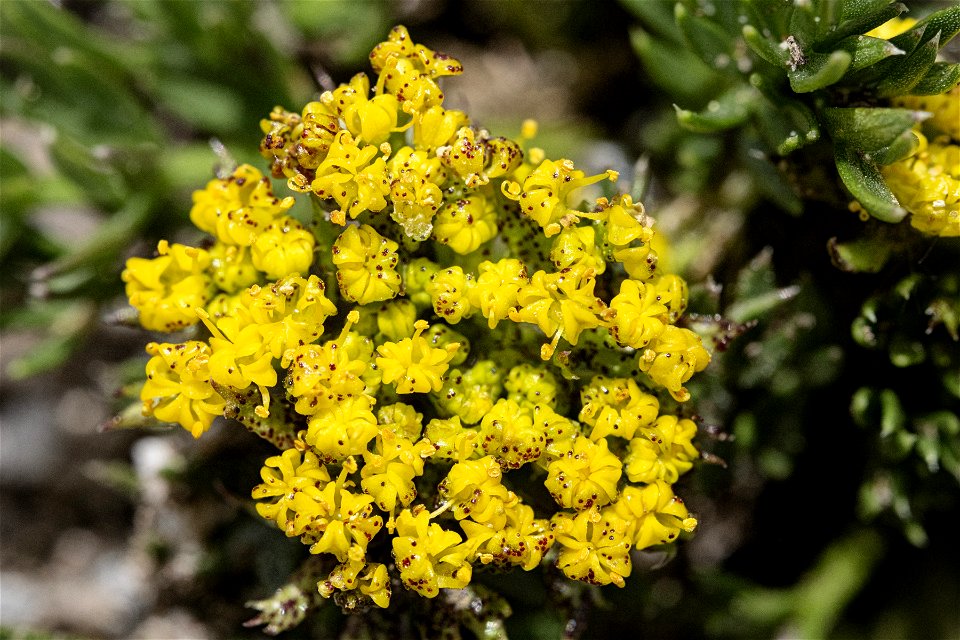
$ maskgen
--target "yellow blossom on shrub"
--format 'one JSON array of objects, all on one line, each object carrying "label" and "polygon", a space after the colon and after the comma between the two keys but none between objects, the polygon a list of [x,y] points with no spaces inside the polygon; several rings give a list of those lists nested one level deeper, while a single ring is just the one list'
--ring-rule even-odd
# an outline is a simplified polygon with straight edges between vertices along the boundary
[{"label": "yellow blossom on shrub", "polygon": [[442,377],[449,367],[449,362],[459,347],[459,343],[452,343],[442,349],[432,348],[422,334],[429,326],[425,321],[420,320],[415,325],[415,334],[410,338],[406,338],[398,342],[388,342],[376,349],[380,356],[375,359],[381,371],[384,384],[395,383],[397,394],[422,393],[440,390],[443,384]]},{"label": "yellow blossom on shrub", "polygon": [[401,580],[405,587],[427,598],[436,597],[442,588],[461,588],[469,584],[472,574],[472,567],[466,559],[461,536],[430,521],[430,515],[424,508],[412,510],[404,509],[396,520],[397,530],[392,542],[393,554]]},{"label": "yellow blossom on shrub", "polygon": [[210,384],[211,377],[208,364],[210,349],[204,342],[190,341],[182,344],[149,343],[145,349],[152,356],[146,366],[146,380],[140,392],[144,414],[153,416],[162,421],[179,424],[196,438],[208,430],[215,417],[222,415],[225,402]]},{"label": "yellow blossom on shrub", "polygon": [[681,531],[692,532],[697,524],[697,520],[689,516],[689,512],[681,499],[675,496],[669,484],[660,479],[643,487],[627,486],[613,508],[623,518],[631,522],[629,537],[633,539],[635,548],[642,549],[658,544],[664,544],[674,541]]},{"label": "yellow blossom on shrub", "polygon": [[[681,403],[689,398],[685,383],[711,360],[698,335],[682,325],[688,296],[685,280],[664,270],[653,247],[664,245],[643,205],[625,194],[609,195],[581,205],[579,188],[617,178],[614,171],[588,176],[567,159],[553,159],[532,143],[537,124],[525,121],[517,139],[493,135],[444,102],[442,79],[463,72],[459,61],[414,42],[405,28],[397,26],[369,55],[374,75],[359,73],[296,112],[277,107],[262,122],[261,152],[272,175],[311,204],[290,216],[293,198],[275,196],[270,179],[248,164],[194,192],[190,216],[210,251],[161,242],[158,259],[131,258],[123,275],[130,301],[148,329],[172,331],[203,321],[183,344],[150,344],[142,395],[144,412],[200,435],[224,412],[283,451],[266,459],[253,494],[258,514],[320,555],[317,592],[350,611],[389,606],[392,582],[426,598],[470,585],[474,566],[531,571],[553,558],[564,576],[591,584],[622,586],[631,569],[630,549],[668,542],[697,525],[670,485],[696,463],[696,424],[679,411],[658,415],[667,392]],[[937,206],[926,191],[957,163],[936,141],[905,163],[887,169],[908,172],[915,199]],[[914,212],[914,225],[939,223],[933,214]]]},{"label": "yellow blossom on shrub", "polygon": [[171,332],[196,324],[198,320],[195,309],[204,307],[213,295],[213,284],[207,270],[211,263],[210,254],[203,250],[178,244],[169,245],[166,241],[160,241],[157,249],[159,256],[153,259],[129,258],[122,276],[130,304],[138,310],[140,323],[143,327],[154,331]]},{"label": "yellow blossom on shrub", "polygon": [[612,583],[622,588],[632,569],[629,552],[631,547],[630,523],[621,517],[611,508],[599,510],[595,507],[574,515],[563,512],[556,514],[552,521],[553,532],[561,549],[557,557],[557,567],[569,578],[595,585],[604,585]]},{"label": "yellow blossom on shrub", "polygon": [[921,150],[914,155],[882,168],[881,172],[886,182],[903,207],[912,214],[910,221],[912,226],[925,234],[946,237],[960,236],[960,144],[934,141],[927,145],[921,145]]}]

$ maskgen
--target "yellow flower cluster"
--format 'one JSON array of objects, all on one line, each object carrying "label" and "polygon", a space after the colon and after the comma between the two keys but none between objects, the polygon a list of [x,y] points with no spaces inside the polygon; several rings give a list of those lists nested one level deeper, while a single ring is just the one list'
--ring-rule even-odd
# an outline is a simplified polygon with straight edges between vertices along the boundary
[{"label": "yellow flower cluster", "polygon": [[884,179],[902,206],[912,214],[910,220],[912,226],[925,234],[946,237],[960,237],[960,140],[943,137],[928,143],[922,133],[916,132],[921,142],[916,153],[905,159],[881,168]]},{"label": "yellow flower cluster", "polygon": [[[925,234],[946,237],[960,236],[960,84],[956,84],[944,94],[925,96],[899,96],[891,100],[892,106],[922,112],[923,122],[915,131],[920,143],[915,152],[908,157],[890,165],[881,167],[883,178],[902,207],[912,214],[910,220],[913,227]],[[894,18],[865,35],[887,39],[906,32],[918,22],[914,18]],[[929,144],[926,135],[932,136]]]},{"label": "yellow flower cluster", "polygon": [[[260,398],[252,412],[265,428],[256,432],[286,449],[267,459],[253,493],[259,514],[318,554],[330,554],[338,564],[317,586],[324,598],[348,591],[351,599],[388,607],[392,580],[425,597],[468,585],[476,567],[533,569],[550,560],[575,581],[623,586],[634,549],[671,542],[697,525],[672,487],[697,459],[695,423],[681,415],[689,378],[706,367],[711,357],[696,334],[678,324],[688,304],[684,280],[658,270],[653,220],[626,194],[579,202],[582,187],[602,188],[617,179],[614,171],[588,176],[568,159],[552,160],[528,145],[536,126],[526,122],[519,140],[492,136],[459,111],[445,108],[439,78],[463,72],[458,61],[414,42],[401,26],[370,53],[375,82],[362,73],[293,114],[278,106],[263,123],[262,152],[274,177],[313,200],[317,218],[305,226],[289,214],[295,200],[275,197],[270,180],[247,164],[196,193],[190,220],[213,238],[202,249],[161,243],[158,258],[129,260],[124,276],[131,301],[148,330],[190,332],[181,343],[150,344],[143,411],[200,435],[218,414],[243,411],[241,399]],[[556,503],[549,509],[531,499],[530,480]],[[632,372],[604,365],[607,354],[632,360]],[[661,415],[661,399],[674,407]]]}]

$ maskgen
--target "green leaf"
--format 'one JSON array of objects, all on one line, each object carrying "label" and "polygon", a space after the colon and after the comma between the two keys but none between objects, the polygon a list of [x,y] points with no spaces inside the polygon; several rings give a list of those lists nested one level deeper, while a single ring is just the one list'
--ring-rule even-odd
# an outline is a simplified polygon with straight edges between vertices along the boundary
[{"label": "green leaf", "polygon": [[846,74],[849,74],[871,66],[887,58],[897,55],[904,55],[903,51],[899,49],[886,40],[863,35],[858,35],[843,39],[835,45],[837,49],[847,51],[852,57],[851,64]]},{"label": "green leaf", "polygon": [[892,3],[894,0],[847,0],[841,8],[839,18],[835,27],[816,42],[815,47],[819,49],[824,49],[849,36],[856,34],[862,34],[907,11],[907,7],[901,3]]},{"label": "green leaf", "polygon": [[960,80],[960,63],[938,62],[934,62],[923,77],[920,80],[910,91],[910,95],[940,95],[952,89]]},{"label": "green leaf", "polygon": [[902,133],[918,122],[917,112],[907,109],[857,107],[855,108],[824,108],[822,114],[830,134],[836,142],[865,153],[872,153],[892,145]]},{"label": "green leaf", "polygon": [[208,132],[229,131],[236,127],[236,123],[242,119],[241,97],[227,87],[192,78],[182,77],[167,77],[157,83],[156,92],[160,101],[190,125]]},{"label": "green leaf", "polygon": [[881,270],[888,260],[891,254],[891,248],[889,244],[874,238],[862,238],[846,243],[839,243],[834,236],[827,243],[829,255],[834,266],[843,271],[855,273],[875,273]]},{"label": "green leaf", "polygon": [[789,32],[802,47],[810,46],[817,38],[819,27],[812,10],[812,4],[808,2],[804,3],[794,3],[793,10],[790,19]]},{"label": "green leaf", "polygon": [[832,85],[841,79],[849,68],[852,62],[851,54],[843,50],[837,50],[829,54],[810,53],[802,63],[795,70],[787,72],[791,86],[796,93],[808,93]]},{"label": "green leaf", "polygon": [[750,173],[757,191],[784,211],[796,216],[801,214],[803,210],[803,203],[792,187],[765,153],[759,149],[759,140],[746,138],[741,138],[738,149],[740,160]]},{"label": "green leaf", "polygon": [[689,47],[704,63],[715,68],[721,67],[722,60],[726,60],[728,65],[733,53],[733,40],[729,34],[713,21],[695,16],[689,12],[683,4],[677,3],[674,10],[674,17]]},{"label": "green leaf", "polygon": [[761,33],[770,34],[774,37],[778,37],[789,32],[788,23],[790,15],[790,8],[781,0],[742,0],[741,7],[746,14],[748,22],[756,27]]},{"label": "green leaf", "polygon": [[936,59],[939,47],[939,37],[935,36],[920,47],[906,58],[901,60],[897,60],[893,66],[876,85],[876,92],[879,97],[890,97],[907,94],[923,79],[930,70]]},{"label": "green leaf", "polygon": [[893,223],[900,222],[907,214],[885,183],[876,165],[871,161],[867,160],[856,151],[838,142],[835,146],[835,160],[839,174],[844,184],[851,193],[872,216],[882,221]]},{"label": "green leaf", "polygon": [[894,433],[903,430],[906,423],[906,417],[901,403],[896,393],[890,389],[883,389],[880,393],[880,417],[881,437],[888,437]]},{"label": "green leaf", "polygon": [[790,55],[785,50],[769,39],[765,37],[754,27],[748,24],[743,27],[742,32],[745,41],[752,51],[759,57],[774,66],[780,68],[785,68]]},{"label": "green leaf", "polygon": [[943,46],[953,38],[960,30],[960,3],[956,5],[928,15],[908,31],[895,37],[890,40],[894,45],[910,54],[923,45],[935,38],[939,38],[939,46]]},{"label": "green leaf", "polygon": [[66,273],[75,269],[81,269],[91,263],[114,258],[122,248],[129,244],[130,240],[144,222],[148,219],[151,212],[146,194],[138,194],[130,198],[122,209],[114,214],[96,230],[93,236],[84,241],[72,252],[65,255],[53,262],[38,268],[32,276],[38,280],[46,280]]},{"label": "green leaf", "polygon": [[631,31],[631,42],[652,81],[678,102],[703,104],[706,100],[705,96],[713,95],[722,81],[722,77],[715,71],[706,65],[685,47],[654,39],[651,35],[638,28]]},{"label": "green leaf", "polygon": [[91,60],[102,74],[119,74],[136,73],[138,60],[131,60],[128,51],[89,28],[70,11],[60,8],[53,3],[22,0],[0,3],[0,25],[3,25],[4,36],[9,32],[27,41],[52,48],[58,47],[66,51],[74,51]]},{"label": "green leaf", "polygon": [[682,43],[682,34],[675,21],[673,7],[669,1],[632,0],[621,0],[620,4],[637,17],[646,27],[660,38],[669,40],[678,45]]},{"label": "green leaf", "polygon": [[[755,101],[753,112],[756,126],[761,135],[770,148],[780,155],[786,155],[810,142],[819,138],[819,128],[813,115],[806,106],[801,103],[785,98],[771,100],[767,98]],[[755,81],[760,77],[755,73],[751,78],[751,83],[759,88],[760,84]]]},{"label": "green leaf", "polygon": [[759,94],[751,87],[747,85],[741,85],[726,91],[715,99],[710,101],[705,109],[698,113],[682,109],[675,105],[678,122],[686,129],[699,133],[711,133],[725,130],[742,125],[749,117],[751,104],[759,98]]},{"label": "green leaf", "polygon": [[115,168],[108,163],[98,158],[86,147],[69,136],[60,134],[50,147],[52,159],[60,171],[83,189],[90,200],[108,209],[115,209],[122,204],[127,195],[126,185],[123,178]]},{"label": "green leaf", "polygon": [[911,130],[906,130],[899,136],[889,146],[875,152],[872,156],[874,161],[879,165],[888,165],[898,161],[911,155],[919,148],[920,141],[917,135]]},{"label": "green leaf", "polygon": [[808,106],[797,100],[782,99],[779,110],[786,116],[792,127],[788,136],[777,146],[777,152],[781,155],[786,155],[803,146],[820,139],[820,128],[816,116]]}]

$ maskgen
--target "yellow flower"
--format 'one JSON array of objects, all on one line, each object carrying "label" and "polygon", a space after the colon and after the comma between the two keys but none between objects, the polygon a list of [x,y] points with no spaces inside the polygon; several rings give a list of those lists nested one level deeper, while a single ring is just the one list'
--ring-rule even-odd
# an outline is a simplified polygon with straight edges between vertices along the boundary
[{"label": "yellow flower", "polygon": [[307,275],[313,260],[315,241],[313,234],[295,219],[289,216],[283,216],[270,223],[255,240],[251,248],[251,257],[253,265],[270,279],[279,279],[291,274]]},{"label": "yellow flower", "polygon": [[[435,323],[428,328],[424,335],[430,345],[436,348],[446,348],[447,345],[454,343],[459,343],[458,349],[449,363],[452,367],[462,364],[468,357],[470,353],[470,341],[462,334],[455,330],[445,323]],[[490,370],[491,375],[496,374],[495,368]],[[412,331],[404,337],[409,337],[413,333]]]},{"label": "yellow flower", "polygon": [[409,146],[404,146],[399,148],[389,160],[387,165],[391,175],[397,176],[406,171],[412,171],[425,180],[441,188],[449,177],[449,170],[444,167],[439,158],[431,153],[420,148],[415,149]]},{"label": "yellow flower", "polygon": [[361,471],[361,486],[365,492],[373,497],[376,505],[382,510],[392,514],[399,504],[405,507],[410,505],[417,495],[417,490],[412,479],[423,474],[425,459],[432,455],[435,449],[428,440],[422,440],[416,443],[397,434],[391,429],[380,429],[373,451],[363,451],[364,465]]},{"label": "yellow flower", "polygon": [[461,461],[453,465],[445,478],[438,487],[441,498],[452,505],[454,515],[459,521],[469,517],[476,523],[487,524],[498,530],[503,528],[507,522],[507,512],[518,504],[519,497],[501,484],[502,473],[501,466],[493,456],[488,455],[477,460]]},{"label": "yellow flower", "polygon": [[225,316],[214,322],[206,312],[198,309],[197,313],[212,334],[209,343],[213,353],[209,359],[209,366],[212,380],[216,383],[233,387],[237,389],[244,389],[251,384],[257,384],[264,402],[255,410],[260,417],[267,417],[270,398],[268,388],[277,384],[277,374],[273,367],[273,356],[261,329],[257,324],[243,324],[236,316]]},{"label": "yellow flower", "polygon": [[346,345],[350,329],[359,315],[354,310],[348,317],[340,336],[319,346],[307,344],[291,348],[284,352],[280,366],[290,369],[285,382],[286,391],[295,399],[295,410],[302,415],[313,415],[320,411],[327,410],[351,398],[366,394],[372,397],[376,390],[370,387],[371,357],[356,357]]},{"label": "yellow flower", "polygon": [[913,227],[926,234],[947,237],[960,237],[960,144],[942,143],[934,141],[914,155],[880,169],[887,184],[902,206],[913,214],[910,219]]},{"label": "yellow flower", "polygon": [[497,223],[496,204],[492,198],[488,198],[479,193],[475,193],[447,204],[439,211],[433,229],[433,234],[437,241],[450,247],[459,254],[465,255],[477,250],[481,245],[494,238],[498,231]]},{"label": "yellow flower", "polygon": [[541,359],[548,360],[552,356],[561,337],[565,338],[571,345],[576,345],[582,331],[599,326],[600,322],[599,314],[605,312],[606,306],[602,300],[594,295],[595,278],[590,270],[565,269],[557,273],[549,274],[543,271],[536,272],[528,283],[518,293],[518,310],[510,310],[509,317],[515,322],[525,322],[536,324],[548,337],[552,336],[551,342],[541,347]]},{"label": "yellow flower", "polygon": [[409,58],[417,64],[420,71],[432,77],[458,75],[462,73],[463,67],[457,60],[445,54],[434,51],[421,44],[414,43],[405,27],[399,24],[391,30],[386,41],[375,46],[370,55],[370,61],[374,71],[381,72],[385,68],[388,60],[395,57]]},{"label": "yellow flower", "polygon": [[294,205],[294,197],[287,197],[281,200],[275,197],[270,180],[250,165],[241,165],[229,177],[210,181],[204,189],[193,192],[193,206],[190,212],[191,221],[200,229],[214,236],[222,243],[249,247],[274,219],[283,215]]},{"label": "yellow flower", "polygon": [[668,318],[670,324],[675,324],[686,310],[688,301],[688,289],[685,280],[676,274],[666,274],[658,278],[654,283],[658,301],[666,306],[668,310]]},{"label": "yellow flower", "polygon": [[153,259],[129,258],[121,277],[126,284],[126,292],[130,303],[139,313],[139,321],[144,328],[156,331],[173,332],[195,324],[198,320],[195,309],[204,307],[212,296],[214,290],[212,281],[206,272],[211,263],[211,257],[206,251],[178,244],[169,245],[166,241],[160,241],[157,249],[159,256]]},{"label": "yellow flower", "polygon": [[628,453],[624,460],[625,470],[630,481],[649,483],[659,480],[672,484],[684,473],[692,468],[693,460],[700,456],[692,441],[697,432],[696,424],[690,419],[680,419],[674,416],[665,415],[660,417],[648,428],[644,428],[639,436],[631,440]]},{"label": "yellow flower", "polygon": [[611,507],[601,511],[594,507],[574,515],[561,512],[555,515],[552,520],[553,530],[561,549],[557,557],[557,566],[567,577],[594,585],[604,585],[612,583],[621,588],[625,585],[624,578],[631,574],[629,522],[618,515]]},{"label": "yellow flower", "polygon": [[381,406],[377,412],[377,417],[381,430],[389,429],[398,436],[416,442],[420,437],[423,428],[422,421],[423,415],[415,410],[413,406],[398,402],[389,405]]},{"label": "yellow flower", "polygon": [[295,535],[293,531],[296,514],[294,499],[298,493],[306,489],[318,491],[327,485],[331,479],[325,467],[321,465],[316,455],[308,451],[303,453],[293,448],[285,451],[280,455],[267,458],[260,472],[263,482],[252,489],[252,497],[257,500],[275,498],[273,502],[258,502],[256,506],[257,512],[266,519],[275,521],[280,529],[289,531],[288,535]]},{"label": "yellow flower", "polygon": [[427,74],[422,72],[416,60],[412,58],[389,57],[385,62],[384,68],[380,75],[386,92],[396,96],[404,112],[415,116],[421,110],[442,104],[444,95],[436,81]]},{"label": "yellow flower", "polygon": [[437,264],[426,258],[420,258],[404,261],[401,267],[403,289],[407,299],[413,302],[420,311],[432,307],[432,300],[428,291],[428,287],[432,276],[440,268]]},{"label": "yellow flower", "polygon": [[376,349],[380,356],[376,358],[376,363],[382,374],[383,383],[395,383],[397,394],[422,393],[441,390],[443,383],[443,375],[448,369],[448,364],[459,347],[459,343],[452,343],[441,349],[432,348],[422,334],[429,326],[426,321],[420,320],[415,325],[416,330],[413,336],[397,342],[387,342]]},{"label": "yellow flower", "polygon": [[214,321],[219,321],[219,319],[228,315],[234,315],[238,313],[243,313],[244,305],[243,300],[247,291],[242,291],[234,294],[228,294],[222,293],[218,294],[211,299],[206,306],[205,310]]},{"label": "yellow flower", "polygon": [[393,207],[391,218],[402,227],[405,234],[414,241],[423,241],[430,237],[433,226],[432,220],[443,203],[443,193],[439,187],[413,169],[397,172],[392,180],[390,194]]},{"label": "yellow flower", "polygon": [[348,561],[338,565],[332,570],[326,579],[317,583],[319,593],[325,598],[329,598],[337,591],[358,591],[372,601],[379,607],[388,608],[391,595],[390,580],[386,565],[379,563],[367,563],[361,559],[356,560],[348,559]]},{"label": "yellow flower", "polygon": [[369,225],[351,226],[346,227],[335,242],[333,248],[333,262],[337,269],[337,278],[341,293],[347,300],[364,304],[385,300],[395,297],[400,290],[401,278],[396,269],[399,259],[397,254],[398,244],[382,236]]},{"label": "yellow flower", "polygon": [[277,106],[267,119],[261,121],[261,130],[266,134],[259,147],[261,155],[271,162],[271,172],[274,177],[287,177],[289,189],[299,192],[308,192],[316,170],[325,159],[336,134],[340,130],[339,119],[335,110],[321,102],[316,101],[306,104],[301,114],[289,112]]},{"label": "yellow flower", "polygon": [[522,503],[518,503],[506,511],[507,523],[505,527],[496,528],[467,521],[460,523],[469,539],[484,538],[476,553],[482,563],[504,568],[519,566],[526,572],[536,568],[555,541],[555,536],[551,529],[549,520],[535,518],[534,509]]},{"label": "yellow flower", "polygon": [[523,163],[523,153],[519,145],[512,140],[502,137],[485,139],[486,155],[484,174],[487,179],[496,178],[510,175]]},{"label": "yellow flower", "polygon": [[644,348],[653,340],[660,336],[668,322],[668,308],[662,301],[662,297],[655,286],[627,278],[621,284],[619,293],[610,301],[610,309],[614,314],[610,322],[610,333],[619,344],[638,349]]},{"label": "yellow flower", "polygon": [[362,593],[367,596],[378,606],[382,608],[388,608],[391,595],[391,583],[387,568],[383,563],[369,563],[367,568],[359,577],[359,581],[358,590]]},{"label": "yellow flower", "polygon": [[702,340],[698,335],[688,329],[667,325],[657,339],[651,342],[648,348],[644,350],[639,360],[639,368],[658,384],[666,388],[677,401],[682,402],[689,400],[690,394],[683,385],[696,372],[702,371],[711,360],[711,356],[702,345]]},{"label": "yellow flower", "polygon": [[150,342],[145,349],[152,356],[146,366],[146,380],[140,392],[144,415],[154,415],[158,420],[179,424],[197,438],[209,428],[214,418],[223,414],[225,402],[211,386],[208,362],[210,349],[204,342],[190,341],[182,344],[158,343]]},{"label": "yellow flower", "polygon": [[465,460],[477,455],[477,444],[479,436],[478,430],[464,427],[459,416],[454,416],[448,419],[433,419],[425,426],[424,437],[429,440],[437,449],[434,457],[440,459]]},{"label": "yellow flower", "polygon": [[520,289],[529,283],[525,266],[521,261],[513,258],[503,258],[497,262],[485,261],[478,266],[479,274],[473,287],[468,289],[468,295],[471,306],[477,308],[484,317],[488,319],[489,329],[495,328],[500,321],[509,317],[511,311],[516,311]]},{"label": "yellow flower", "polygon": [[414,325],[417,318],[417,311],[415,305],[406,298],[402,298],[382,303],[376,311],[377,340],[399,340],[413,336],[415,329]]},{"label": "yellow flower", "polygon": [[569,208],[567,202],[574,190],[598,182],[606,178],[614,182],[617,178],[616,172],[610,171],[603,174],[587,177],[582,171],[574,169],[574,165],[570,160],[562,159],[557,161],[545,160],[525,178],[522,185],[511,181],[503,181],[502,190],[505,196],[520,203],[521,212],[538,223],[547,237],[552,237],[565,228],[576,224],[582,212]]},{"label": "yellow flower", "polygon": [[953,139],[954,142],[960,142],[960,83],[944,94],[929,96],[903,96],[892,99],[893,106],[911,109],[930,113],[931,117],[923,122],[924,127],[932,127]]},{"label": "yellow flower", "polygon": [[341,461],[350,456],[362,455],[367,449],[367,445],[379,432],[376,417],[371,410],[373,400],[366,396],[361,395],[346,398],[342,401],[320,410],[310,417],[303,439],[320,457],[325,462],[329,463]]},{"label": "yellow flower", "polygon": [[337,312],[336,306],[325,296],[325,284],[315,274],[306,279],[292,274],[266,286],[253,285],[241,296],[242,306],[233,314],[243,326],[254,324],[258,326],[266,348],[274,358],[281,357],[289,347],[315,342],[324,331],[323,322]]},{"label": "yellow flower", "polygon": [[413,42],[404,26],[396,26],[391,31],[387,40],[375,46],[370,55],[370,61],[374,71],[378,72],[388,91],[393,92],[403,104],[404,112],[415,113],[425,107],[441,104],[444,96],[433,79],[441,76],[458,75],[463,72],[463,67],[456,59]]},{"label": "yellow flower", "polygon": [[622,464],[619,458],[609,450],[605,439],[601,439],[596,443],[587,438],[580,437],[575,441],[572,451],[550,463],[547,468],[548,476],[544,484],[555,500],[562,507],[575,509],[579,511],[608,504],[616,498],[618,492],[617,488],[622,472]]},{"label": "yellow flower", "polygon": [[329,553],[335,556],[339,562],[362,559],[369,543],[382,527],[383,523],[381,516],[373,516],[372,497],[365,494],[354,494],[347,489],[346,475],[356,469],[356,464],[349,458],[337,480],[329,482],[319,491],[306,489],[297,494],[295,500],[308,506],[297,505],[298,510],[306,514],[313,510],[312,517],[298,532],[303,536],[304,542],[311,545],[309,550],[311,554]]},{"label": "yellow flower", "polygon": [[326,158],[316,170],[316,176],[309,187],[320,199],[334,199],[340,208],[331,213],[331,221],[336,224],[344,225],[348,214],[351,220],[366,210],[381,211],[387,206],[386,196],[390,193],[390,178],[383,158],[375,158],[381,149],[374,145],[358,146],[348,131],[339,131],[329,149]]},{"label": "yellow flower", "polygon": [[587,226],[565,228],[554,238],[550,255],[550,259],[558,271],[572,267],[584,269],[592,269],[595,274],[602,274],[606,268],[606,261],[597,248],[595,242],[595,233],[594,228]]},{"label": "yellow flower", "polygon": [[210,268],[213,281],[220,290],[229,293],[235,293],[256,283],[263,277],[252,262],[249,249],[243,246],[225,244],[219,241],[210,248],[209,253],[211,260]]},{"label": "yellow flower", "polygon": [[669,484],[660,479],[644,487],[627,486],[612,509],[623,518],[631,522],[628,537],[632,539],[636,549],[643,549],[653,545],[674,542],[681,531],[692,532],[697,524],[697,520],[689,516],[688,510],[681,499],[674,494]]},{"label": "yellow flower", "polygon": [[370,90],[370,82],[365,73],[354,75],[349,84],[341,85],[331,92],[325,92],[321,97],[321,101],[337,111],[351,134],[371,145],[378,145],[386,141],[397,126],[399,103],[394,95],[377,93],[373,98],[369,98]]},{"label": "yellow flower", "polygon": [[430,522],[430,515],[422,506],[413,510],[404,509],[397,518],[397,533],[392,542],[393,554],[403,585],[427,598],[436,597],[442,588],[460,589],[469,584],[472,576],[472,567],[465,559],[466,551],[461,544],[462,537],[453,531],[445,530],[438,524]]},{"label": "yellow flower", "polygon": [[414,114],[413,140],[417,149],[431,153],[451,142],[458,131],[471,123],[469,117],[460,110],[446,110],[437,104]]},{"label": "yellow flower", "polygon": [[650,244],[641,244],[636,246],[628,246],[613,250],[613,258],[623,264],[625,270],[630,278],[640,281],[647,281],[654,277],[657,271],[658,261],[658,255],[652,248]]},{"label": "yellow flower", "polygon": [[508,373],[504,383],[508,398],[519,403],[540,404],[556,409],[557,397],[560,388],[554,374],[544,367],[526,363],[522,363],[511,368]]},{"label": "yellow flower", "polygon": [[473,127],[463,127],[458,130],[454,139],[450,144],[437,149],[437,154],[444,166],[452,170],[464,183],[467,188],[475,188],[489,183],[489,178],[484,171],[487,148],[483,139],[477,139],[477,133]]},{"label": "yellow flower", "polygon": [[534,421],[541,426],[546,437],[544,455],[536,462],[544,469],[548,468],[549,464],[558,459],[568,457],[572,454],[575,444],[580,438],[581,432],[578,424],[565,416],[559,414],[547,404],[535,404],[533,407]]},{"label": "yellow flower", "polygon": [[602,222],[605,232],[605,240],[614,246],[622,247],[636,241],[646,244],[652,241],[655,234],[652,226],[652,222],[646,215],[642,203],[634,203],[630,195],[626,194],[621,194],[614,197],[612,201],[602,198],[597,200],[597,210],[581,215],[588,218]]},{"label": "yellow flower", "polygon": [[638,429],[649,427],[657,417],[659,409],[659,403],[655,396],[642,392],[633,379],[625,378],[608,378],[604,376],[596,376],[580,392],[582,407],[579,416],[580,420],[593,427],[589,437],[594,441],[612,434],[627,439],[632,439]]},{"label": "yellow flower", "polygon": [[434,273],[431,277],[426,289],[431,297],[435,313],[441,318],[452,324],[458,323],[461,319],[471,316],[474,310],[470,301],[470,293],[473,287],[473,274],[466,274],[460,266],[453,266]]},{"label": "yellow flower", "polygon": [[455,369],[451,371],[440,391],[434,397],[434,402],[448,414],[456,415],[466,424],[476,424],[492,409],[501,392],[500,376],[497,365],[491,360],[483,360],[466,370]]},{"label": "yellow flower", "polygon": [[487,414],[483,416],[479,429],[480,445],[486,454],[495,456],[501,465],[507,469],[516,469],[529,462],[537,460],[541,455],[546,445],[546,434],[542,423],[535,419],[533,407],[527,404],[519,404],[512,400],[500,398]]}]

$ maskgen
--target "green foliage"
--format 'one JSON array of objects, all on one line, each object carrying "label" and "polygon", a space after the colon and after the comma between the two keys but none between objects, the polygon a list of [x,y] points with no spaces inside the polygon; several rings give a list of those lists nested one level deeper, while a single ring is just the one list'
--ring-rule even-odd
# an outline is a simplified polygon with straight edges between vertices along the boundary
[{"label": "green foliage", "polygon": [[[646,557],[623,592],[608,591],[484,574],[462,599],[407,611],[408,634],[513,637],[608,636],[638,627],[651,637],[877,637],[957,635],[956,622],[941,614],[957,596],[950,572],[958,560],[948,516],[960,506],[960,287],[956,238],[925,238],[909,226],[879,171],[916,149],[919,112],[890,106],[898,95],[939,95],[960,80],[955,48],[960,12],[954,3],[910,1],[912,14],[929,16],[902,35],[887,39],[863,34],[907,10],[892,0],[682,0],[621,0],[620,5],[571,1],[542,21],[522,3],[446,3],[429,22],[429,30],[498,42],[502,36],[563,50],[561,66],[620,110],[606,115],[608,131],[622,130],[629,109],[638,111],[624,140],[649,161],[635,189],[672,244],[666,261],[691,284],[691,327],[711,342],[715,363],[694,385],[705,457],[685,494],[702,527],[679,555]],[[0,271],[4,276],[0,332],[42,336],[22,357],[4,359],[5,375],[20,379],[64,365],[102,326],[102,317],[123,324],[117,275],[127,254],[146,255],[157,237],[182,237],[191,195],[227,158],[209,150],[211,136],[240,161],[256,159],[257,121],[277,103],[300,104],[316,89],[310,75],[346,78],[391,24],[416,20],[387,2],[141,2],[130,0],[72,3],[0,1],[0,108],[5,136],[0,151]],[[402,632],[369,614],[347,624],[334,602],[319,603],[304,550],[255,521],[247,495],[264,453],[245,431],[216,429],[169,484],[169,501],[201,540],[152,539],[156,577],[181,570],[167,563],[178,544],[201,545],[200,570],[182,583],[163,585],[158,602],[191,610],[220,637],[260,637],[262,630],[241,630],[249,601],[268,632],[294,626],[304,604],[317,613],[285,637],[395,637]],[[598,126],[578,119],[561,127],[543,122],[542,146],[581,158]],[[144,492],[125,456],[120,463],[84,466],[88,474],[135,503]],[[593,57],[581,53],[587,39],[569,28],[588,8],[622,29],[627,10],[637,20],[628,35],[610,27]],[[108,428],[163,428],[141,414],[137,385],[127,385],[116,399],[123,413]],[[614,72],[634,55],[644,69],[627,94],[605,90]],[[142,358],[133,358],[131,371],[111,372],[120,387],[142,376]],[[61,637],[2,627],[0,639]],[[872,214],[863,223],[846,208],[851,194]],[[139,521],[158,507],[138,506]],[[494,352],[503,346],[490,342],[474,348]]]},{"label": "green foliage", "polygon": [[[753,128],[763,142],[762,153],[771,156],[786,156],[821,139],[822,130],[830,134],[837,171],[844,185],[872,216],[886,222],[899,222],[906,214],[880,175],[878,165],[893,163],[913,150],[911,129],[921,114],[883,108],[881,99],[905,95],[931,95],[946,92],[960,80],[960,64],[938,61],[938,53],[960,29],[960,7],[949,7],[930,14],[907,33],[888,40],[863,34],[906,11],[905,6],[892,0],[812,0],[808,2],[768,2],[745,0],[716,3],[705,0],[684,0],[673,5],[673,25],[665,14],[669,1],[624,2],[641,22],[633,37],[636,49],[655,82],[688,108],[676,107],[678,122],[690,131],[701,133]],[[758,184],[764,180],[763,174],[754,173]],[[863,102],[869,107],[849,106]]]},{"label": "green foliage", "polygon": [[[0,5],[2,84],[0,107],[7,140],[0,154],[2,224],[0,228],[0,271],[5,278],[0,329],[51,328],[26,358],[5,363],[8,374],[21,378],[61,364],[95,327],[100,305],[108,305],[117,294],[119,261],[139,237],[157,238],[185,221],[184,198],[210,175],[219,158],[208,147],[209,136],[217,136],[227,150],[242,159],[256,157],[257,121],[275,104],[309,92],[307,77],[256,25],[258,3],[113,2],[100,5],[103,22],[98,28],[47,2],[11,0]],[[94,228],[90,235],[73,233],[78,223]],[[238,61],[257,64],[239,73]],[[8,312],[23,303],[22,311]]]}]

